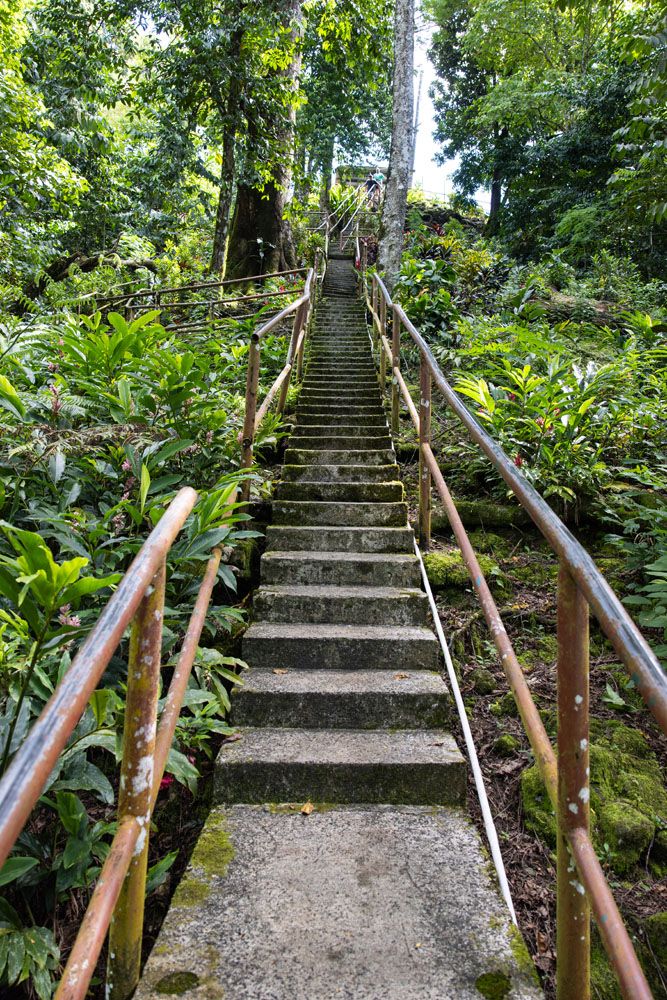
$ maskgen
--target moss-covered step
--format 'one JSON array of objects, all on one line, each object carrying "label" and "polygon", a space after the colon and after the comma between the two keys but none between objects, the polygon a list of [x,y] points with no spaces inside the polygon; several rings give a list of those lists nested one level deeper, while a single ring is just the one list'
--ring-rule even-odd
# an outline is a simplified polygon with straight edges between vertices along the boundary
[{"label": "moss-covered step", "polygon": [[356,448],[356,438],[350,441],[351,447],[341,449],[287,448],[285,455],[285,464],[294,465],[333,465],[337,464],[350,465],[381,465],[394,464],[395,456],[392,448],[378,448],[374,447],[362,448]]},{"label": "moss-covered step", "polygon": [[273,503],[273,519],[275,524],[381,526],[401,526],[407,524],[407,504],[400,502],[379,502],[375,503],[365,502],[350,502],[302,501],[278,500]]},{"label": "moss-covered step", "polygon": [[347,412],[336,413],[328,408],[321,408],[316,411],[308,412],[301,411],[297,417],[297,426],[301,427],[305,424],[325,425],[329,426],[340,425],[348,425],[352,422],[365,428],[375,425],[386,427],[387,421],[386,413],[381,409],[376,413],[368,413],[364,415],[362,423],[358,414],[351,414]]},{"label": "moss-covered step", "polygon": [[451,735],[441,730],[403,730],[392,732],[382,730],[288,729],[266,728],[238,729],[239,739],[222,747],[217,757],[214,776],[214,801],[219,802],[285,802],[313,800],[341,803],[362,803],[464,805],[466,790],[466,764]]},{"label": "moss-covered step", "polygon": [[337,465],[300,466],[284,465],[281,473],[283,481],[290,482],[390,482],[398,479],[399,471],[397,464],[378,466],[354,465]]},{"label": "moss-covered step", "polygon": [[270,525],[266,532],[266,551],[300,551],[358,553],[394,553],[413,554],[413,530],[408,527],[360,527],[350,526],[336,527],[332,526]]},{"label": "moss-covered step", "polygon": [[232,703],[232,718],[235,725],[257,727],[372,729],[436,729],[448,726],[450,719],[450,698],[446,687],[439,673],[420,670],[395,672],[380,670],[291,670],[277,674],[272,670],[250,669],[243,674],[243,687],[235,688]]},{"label": "moss-covered step", "polygon": [[390,626],[407,625],[423,625],[428,616],[428,601],[424,592],[416,588],[398,588],[354,585],[353,586],[312,585],[264,585],[255,592],[253,599],[253,619],[265,621],[292,621],[320,623],[363,624],[371,622],[379,622]]},{"label": "moss-covered step", "polygon": [[[488,872],[479,838],[469,820],[459,809],[392,806],[317,807],[308,817],[300,813],[301,802],[296,808],[265,806],[219,806],[211,813],[145,967],[135,1000],[158,1000],[178,996],[185,1000],[327,1000],[335,996],[389,1000],[482,1000],[488,996],[510,1000],[538,1000],[542,996],[523,939],[513,927],[494,880]],[[484,992],[476,984],[504,984],[504,991]]]},{"label": "moss-covered step", "polygon": [[387,587],[419,587],[421,579],[419,564],[415,554],[400,552],[386,552],[332,551],[327,549],[307,550],[268,550],[261,557],[261,577],[263,584],[304,585],[336,585],[340,586],[359,585]]},{"label": "moss-covered step", "polygon": [[339,433],[339,428],[335,425],[321,431],[319,436],[301,435],[301,428],[297,428],[290,438],[290,449],[297,450],[315,450],[340,451],[345,450],[351,443],[355,450],[373,449],[391,450],[392,442],[386,427],[378,426],[369,428],[373,432],[368,435],[357,435],[351,438],[347,435]]},{"label": "moss-covered step", "polygon": [[297,483],[289,482],[279,482],[275,489],[276,499],[283,500],[322,501],[343,503],[352,502],[390,503],[402,501],[404,497],[404,489],[401,481],[386,482],[327,482],[302,481]]},{"label": "moss-covered step", "polygon": [[257,621],[253,623],[244,634],[242,644],[242,657],[250,666],[274,669],[384,669],[398,671],[413,669],[437,670],[439,666],[440,647],[433,631],[427,627],[329,623],[317,624],[296,621],[282,622]]}]

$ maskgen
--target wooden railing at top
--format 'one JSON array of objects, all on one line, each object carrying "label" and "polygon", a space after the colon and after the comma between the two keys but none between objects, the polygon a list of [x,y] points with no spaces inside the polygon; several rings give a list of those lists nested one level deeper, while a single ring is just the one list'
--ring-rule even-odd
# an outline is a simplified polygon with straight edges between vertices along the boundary
[{"label": "wooden railing at top", "polygon": [[[557,849],[557,1000],[588,1000],[590,996],[590,912],[592,908],[600,936],[618,978],[623,996],[632,1000],[650,1000],[651,992],[591,841],[589,807],[589,606],[621,659],[650,711],[667,734],[667,679],[655,655],[590,556],[490,435],[481,427],[446,380],[429,347],[400,305],[394,303],[380,277],[374,273],[369,284],[365,246],[362,242],[360,267],[363,291],[372,319],[375,345],[379,352],[380,380],[384,391],[388,362],[391,373],[391,423],[394,434],[398,429],[401,396],[419,436],[419,535],[422,548],[430,547],[431,484],[440,496],[488,626],[556,816],[558,832]],[[495,603],[431,447],[432,384],[506,483],[559,557],[557,625],[557,705],[558,727],[556,756]],[[416,408],[401,372],[401,334],[405,330],[420,353],[420,400]]]},{"label": "wooden railing at top", "polygon": [[[108,931],[109,937],[106,995],[110,1000],[129,1000],[139,980],[150,823],[221,560],[221,549],[215,548],[209,558],[158,725],[158,710],[166,568],[168,553],[197,501],[197,493],[189,487],[180,490],[142,546],[53,694],[0,781],[0,868],[6,860],[126,630],[131,625],[117,829],[55,995],[56,1000],[84,1000]],[[317,296],[317,257],[314,269],[308,272],[302,295],[252,334],[250,345],[241,468],[251,468],[253,438],[280,389],[279,412],[283,409],[295,358],[300,378],[308,323]],[[286,363],[257,411],[256,402],[262,336],[295,313]],[[230,510],[238,497],[236,489],[229,497]]]}]

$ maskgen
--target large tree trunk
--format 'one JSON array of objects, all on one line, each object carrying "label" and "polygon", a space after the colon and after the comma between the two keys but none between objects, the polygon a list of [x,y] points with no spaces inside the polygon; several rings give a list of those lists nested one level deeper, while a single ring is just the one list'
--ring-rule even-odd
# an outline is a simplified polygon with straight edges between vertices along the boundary
[{"label": "large tree trunk", "polygon": [[498,217],[502,203],[502,182],[499,169],[495,168],[492,176],[490,204],[487,226],[487,231],[491,233],[495,231],[497,227]]},{"label": "large tree trunk", "polygon": [[[293,101],[283,124],[276,127],[280,151],[273,172],[273,180],[260,190],[243,183],[238,184],[236,203],[230,236],[226,274],[230,278],[247,277],[253,274],[266,273],[279,270],[280,265],[296,259],[290,226],[283,223],[283,216],[292,183],[296,113],[296,105]],[[294,57],[284,73],[289,77],[291,89],[297,90],[302,63],[301,50],[298,42],[302,32],[301,0],[286,0],[284,10],[286,26],[291,26],[296,44]]]},{"label": "large tree trunk", "polygon": [[223,140],[223,161],[221,167],[219,197],[217,209],[210,271],[214,274],[222,274],[225,266],[226,247],[229,228],[229,222],[232,202],[235,167],[235,139],[233,130],[229,127],[225,132]]},{"label": "large tree trunk", "polygon": [[382,218],[378,263],[390,290],[393,286],[400,268],[407,203],[407,194],[411,178],[413,123],[413,103],[414,83],[413,79],[414,43],[414,0],[396,0],[394,25],[395,29],[393,73],[393,117],[389,169]]},{"label": "large tree trunk", "polygon": [[[232,76],[230,81],[226,104],[223,105],[221,94],[216,94],[218,109],[224,121],[219,196],[216,217],[211,264],[210,272],[221,275],[224,271],[229,222],[233,195],[236,161],[236,137],[240,108],[240,82],[238,77]],[[230,41],[230,53],[239,59],[244,32],[239,30],[232,33]]]},{"label": "large tree trunk", "polygon": [[332,136],[328,141],[325,154],[322,163],[322,183],[319,202],[320,210],[328,215],[330,208],[330,198],[331,180],[333,167],[334,149],[334,137]]},{"label": "large tree trunk", "polygon": [[236,201],[230,236],[226,267],[226,278],[243,278],[279,270],[281,251],[283,198],[280,190],[272,183],[261,190],[240,182],[237,186]]}]

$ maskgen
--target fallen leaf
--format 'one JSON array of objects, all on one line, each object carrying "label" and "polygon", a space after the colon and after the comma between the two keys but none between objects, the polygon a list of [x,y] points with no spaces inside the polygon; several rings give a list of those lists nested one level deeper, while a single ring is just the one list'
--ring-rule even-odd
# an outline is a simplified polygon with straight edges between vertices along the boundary
[{"label": "fallen leaf", "polygon": [[301,814],[308,816],[314,811],[314,805],[309,801],[302,806],[301,810]]},{"label": "fallen leaf", "polygon": [[422,944],[421,942],[417,942],[415,945],[415,948],[418,949],[422,948]]},{"label": "fallen leaf", "polygon": [[408,679],[410,675],[407,673],[397,673],[394,675],[395,679]]},{"label": "fallen leaf", "polygon": [[283,668],[275,668],[274,670],[273,668],[273,673],[277,675],[284,675],[288,673],[288,670]]}]

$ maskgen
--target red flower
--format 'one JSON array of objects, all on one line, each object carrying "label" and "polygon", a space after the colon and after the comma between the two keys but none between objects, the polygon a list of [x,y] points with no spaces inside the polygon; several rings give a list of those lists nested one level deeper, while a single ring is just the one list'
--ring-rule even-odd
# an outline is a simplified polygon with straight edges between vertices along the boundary
[{"label": "red flower", "polygon": [[519,468],[521,468],[523,464],[523,459],[521,455],[517,454],[514,458],[514,464]]},{"label": "red flower", "polygon": [[513,393],[508,393],[508,399],[512,401],[513,401],[516,399],[516,395]]},{"label": "red flower", "polygon": [[161,791],[169,787],[173,784],[174,780],[173,776],[167,775],[161,779],[160,784],[160,791]]},{"label": "red flower", "polygon": [[539,416],[536,420],[537,425],[542,428],[544,425],[544,418]]}]

